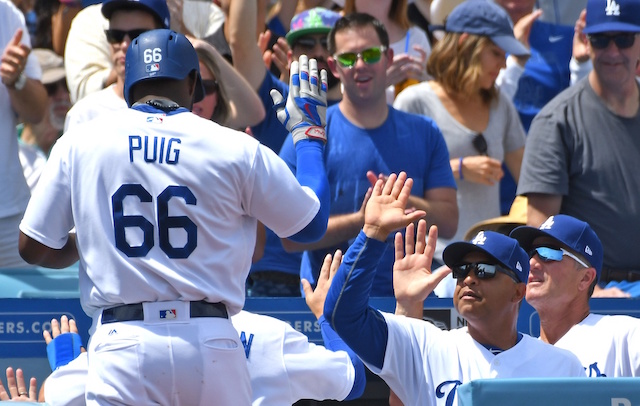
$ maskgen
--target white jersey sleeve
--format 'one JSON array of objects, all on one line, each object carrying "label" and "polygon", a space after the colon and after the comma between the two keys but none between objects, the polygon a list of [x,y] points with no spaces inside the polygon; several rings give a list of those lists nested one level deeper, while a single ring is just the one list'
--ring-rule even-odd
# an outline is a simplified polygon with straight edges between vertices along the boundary
[{"label": "white jersey sleeve", "polygon": [[85,406],[85,391],[88,373],[88,359],[87,352],[83,352],[76,358],[67,364],[58,368],[57,370],[53,371],[46,381],[44,390],[45,402],[50,405],[63,406]]},{"label": "white jersey sleeve", "polygon": [[347,353],[343,351],[332,351],[308,341],[308,337],[294,329],[286,322],[267,316],[241,311],[231,319],[245,346],[253,393],[253,406],[271,406],[291,405],[302,399],[323,400],[327,399],[342,400],[350,393],[354,383],[355,371]]}]

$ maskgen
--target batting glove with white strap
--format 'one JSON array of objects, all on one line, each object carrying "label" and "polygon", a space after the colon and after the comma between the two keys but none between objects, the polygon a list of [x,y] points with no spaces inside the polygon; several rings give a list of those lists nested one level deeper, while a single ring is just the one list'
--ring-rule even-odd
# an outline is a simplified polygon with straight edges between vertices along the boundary
[{"label": "batting glove with white strap", "polygon": [[320,83],[318,79],[318,68],[316,59],[310,59],[305,55],[300,55],[299,62],[293,61],[290,70],[290,81],[288,97],[285,104],[283,96],[278,90],[274,89],[270,91],[278,119],[292,134],[294,144],[303,139],[309,139],[320,140],[326,143],[327,139],[325,130],[327,102],[327,72],[323,69],[320,73]]}]

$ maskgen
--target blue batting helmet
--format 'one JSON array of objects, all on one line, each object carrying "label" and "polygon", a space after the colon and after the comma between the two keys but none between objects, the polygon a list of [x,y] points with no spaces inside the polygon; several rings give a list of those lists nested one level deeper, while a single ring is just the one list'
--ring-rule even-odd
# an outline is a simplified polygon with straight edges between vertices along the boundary
[{"label": "blue batting helmet", "polygon": [[132,41],[126,54],[125,69],[124,97],[129,107],[136,101],[131,99],[131,91],[133,86],[142,81],[156,79],[171,79],[182,80],[194,71],[196,72],[196,84],[194,102],[198,102],[204,98],[204,89],[200,74],[198,57],[190,41],[183,35],[167,29],[158,29],[145,32]]}]

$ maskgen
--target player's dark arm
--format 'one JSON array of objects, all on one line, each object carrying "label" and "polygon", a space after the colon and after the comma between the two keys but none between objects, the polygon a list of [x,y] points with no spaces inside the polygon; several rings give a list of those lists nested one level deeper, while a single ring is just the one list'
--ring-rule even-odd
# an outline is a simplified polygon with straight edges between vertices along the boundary
[{"label": "player's dark arm", "polygon": [[76,237],[74,233],[70,233],[66,244],[60,249],[51,248],[20,232],[19,241],[19,252],[22,258],[29,264],[43,266],[49,268],[54,268],[58,269],[67,267],[72,265],[79,260],[79,256],[76,244]]},{"label": "player's dark arm", "polygon": [[334,330],[355,353],[363,360],[377,367],[382,368],[388,337],[387,325],[382,315],[368,304],[376,267],[387,244],[383,241],[368,238],[364,232],[360,232],[353,244],[348,249],[330,287],[325,301],[324,316]]}]

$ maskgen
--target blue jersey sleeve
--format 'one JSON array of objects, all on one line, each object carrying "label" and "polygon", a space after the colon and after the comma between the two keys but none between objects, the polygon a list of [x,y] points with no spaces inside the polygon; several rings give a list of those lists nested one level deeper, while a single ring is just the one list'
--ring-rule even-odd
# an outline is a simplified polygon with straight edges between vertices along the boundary
[{"label": "blue jersey sleeve", "polygon": [[366,384],[366,375],[364,365],[358,356],[346,344],[330,326],[324,316],[321,316],[318,320],[323,338],[325,347],[333,351],[339,351],[341,350],[347,352],[355,369],[355,377],[353,386],[350,393],[344,400],[350,400],[358,398],[363,394]]},{"label": "blue jersey sleeve", "polygon": [[368,304],[376,267],[384,251],[385,242],[370,239],[361,231],[347,251],[330,287],[325,301],[324,314],[331,326],[350,348],[363,360],[378,368],[382,369],[388,338],[388,327],[382,314]]},{"label": "blue jersey sleeve", "polygon": [[301,186],[309,187],[316,195],[320,202],[320,208],[311,222],[303,229],[289,238],[293,241],[304,243],[316,241],[320,239],[326,232],[330,209],[330,195],[328,181],[323,159],[324,143],[314,140],[300,140],[295,144],[297,168],[296,173],[296,177]]}]

